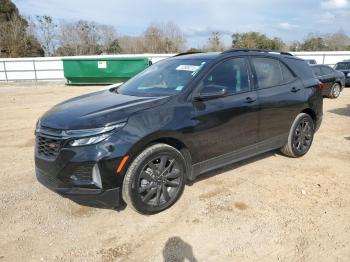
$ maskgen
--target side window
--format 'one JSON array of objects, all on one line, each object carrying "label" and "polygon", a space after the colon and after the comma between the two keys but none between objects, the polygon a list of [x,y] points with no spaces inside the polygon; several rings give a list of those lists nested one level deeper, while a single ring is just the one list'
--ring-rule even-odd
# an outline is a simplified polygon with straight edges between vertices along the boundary
[{"label": "side window", "polygon": [[318,77],[323,75],[323,74],[320,67],[318,66],[312,66],[312,70],[315,76]]},{"label": "side window", "polygon": [[245,58],[235,58],[226,61],[222,63],[215,67],[211,73],[204,79],[204,85],[214,85],[223,86],[227,88],[229,94],[234,94],[248,91],[250,90],[249,85],[249,79],[247,62]]},{"label": "side window", "polygon": [[322,69],[321,69],[323,73],[323,75],[328,75],[333,74],[333,70],[330,68],[326,66],[322,66]]},{"label": "side window", "polygon": [[257,81],[260,89],[263,88],[271,87],[279,85],[283,83],[285,83],[284,82],[280,65],[280,63],[278,60],[267,58],[262,58],[254,57],[252,58],[253,66],[254,66],[257,77]]},{"label": "side window", "polygon": [[291,81],[295,78],[292,72],[282,63],[280,63],[281,68],[283,77],[283,81],[286,83]]}]

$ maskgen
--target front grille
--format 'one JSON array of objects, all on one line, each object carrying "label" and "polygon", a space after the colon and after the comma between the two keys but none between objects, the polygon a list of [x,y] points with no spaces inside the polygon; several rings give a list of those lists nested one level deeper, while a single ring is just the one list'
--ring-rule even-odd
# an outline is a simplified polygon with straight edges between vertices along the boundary
[{"label": "front grille", "polygon": [[56,158],[61,148],[61,140],[58,140],[50,138],[45,137],[38,135],[37,138],[37,151],[38,155],[51,159]]}]

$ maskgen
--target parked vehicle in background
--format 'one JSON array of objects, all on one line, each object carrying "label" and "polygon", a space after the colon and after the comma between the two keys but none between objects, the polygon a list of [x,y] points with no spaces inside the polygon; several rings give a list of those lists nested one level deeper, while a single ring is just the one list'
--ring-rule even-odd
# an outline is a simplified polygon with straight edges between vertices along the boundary
[{"label": "parked vehicle in background", "polygon": [[288,157],[300,157],[306,154],[311,146],[314,134],[321,124],[323,112],[322,85],[315,77],[306,62],[287,53],[273,51],[244,49],[234,49],[220,53],[182,54],[156,63],[119,87],[80,96],[57,105],[43,115],[37,123],[36,134],[35,162],[37,179],[48,188],[81,204],[104,207],[120,207],[124,201],[138,212],[149,214],[159,212],[169,207],[179,199],[185,187],[185,182],[211,170],[272,150],[279,149]]},{"label": "parked vehicle in background", "polygon": [[325,65],[310,65],[313,72],[316,77],[323,83],[324,87],[322,93],[323,96],[326,96],[330,98],[335,98],[339,97],[340,93],[343,89],[345,86],[345,77],[343,73],[339,71],[335,70],[329,66]]},{"label": "parked vehicle in background", "polygon": [[345,60],[341,62],[338,62],[333,69],[343,72],[345,76],[345,86],[350,86],[350,60]]},{"label": "parked vehicle in background", "polygon": [[305,60],[308,64],[313,65],[313,64],[317,64],[317,63],[315,59],[309,59]]}]

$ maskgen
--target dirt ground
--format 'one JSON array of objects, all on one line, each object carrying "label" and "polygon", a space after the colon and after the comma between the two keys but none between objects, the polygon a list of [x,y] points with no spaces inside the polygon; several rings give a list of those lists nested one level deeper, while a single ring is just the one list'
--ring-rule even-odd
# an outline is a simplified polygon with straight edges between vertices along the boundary
[{"label": "dirt ground", "polygon": [[350,88],[346,89],[337,100],[324,99],[324,120],[310,151],[304,158],[294,159],[285,157],[274,151],[210,173],[198,179],[191,185],[186,187],[183,195],[173,207],[157,215],[145,216],[136,213],[128,207],[120,212],[80,206],[51,192],[36,181],[33,162],[34,126],[38,117],[55,104],[68,98],[95,90],[102,87],[66,87],[61,83],[41,84],[35,87],[29,83],[0,84],[0,261],[243,261],[350,261]]}]

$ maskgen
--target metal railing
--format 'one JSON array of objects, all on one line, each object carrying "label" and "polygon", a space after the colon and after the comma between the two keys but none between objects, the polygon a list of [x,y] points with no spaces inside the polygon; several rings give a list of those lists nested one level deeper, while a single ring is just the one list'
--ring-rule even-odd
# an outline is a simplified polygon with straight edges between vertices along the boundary
[{"label": "metal railing", "polygon": [[[62,59],[65,57],[44,57],[42,58],[16,58],[0,59],[0,82],[6,82],[20,80],[47,81],[64,80],[63,64]],[[346,59],[350,59],[350,52],[344,51],[339,51],[337,52],[292,52],[293,55],[305,59],[315,59],[318,64],[324,64],[332,66],[338,62]],[[147,57],[154,63],[158,61],[176,55],[174,54],[139,54],[137,55],[112,55],[90,56],[80,56],[75,58],[84,58],[88,59],[97,57],[101,59],[112,57],[133,57],[140,56]]]}]

